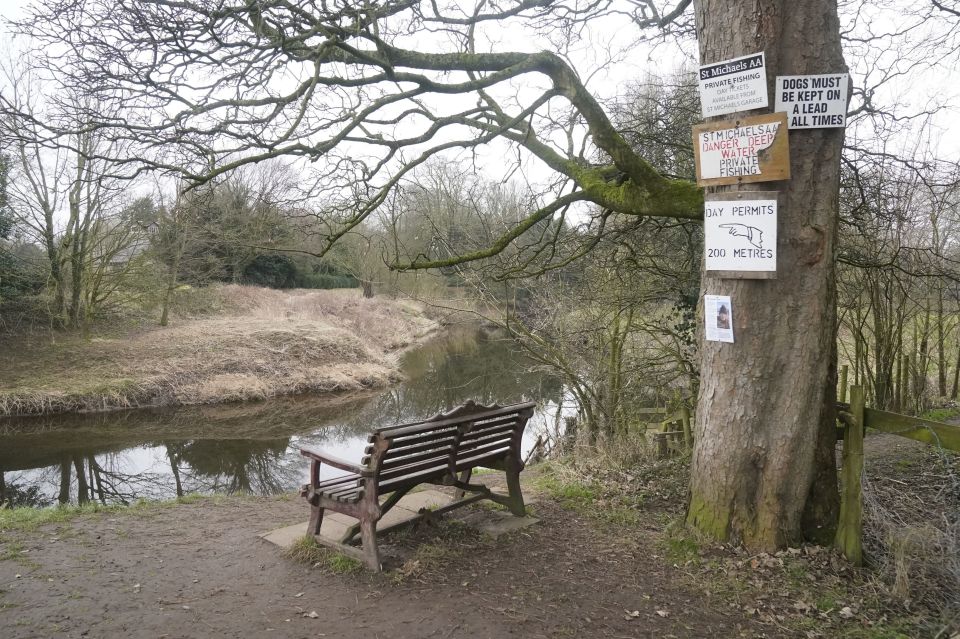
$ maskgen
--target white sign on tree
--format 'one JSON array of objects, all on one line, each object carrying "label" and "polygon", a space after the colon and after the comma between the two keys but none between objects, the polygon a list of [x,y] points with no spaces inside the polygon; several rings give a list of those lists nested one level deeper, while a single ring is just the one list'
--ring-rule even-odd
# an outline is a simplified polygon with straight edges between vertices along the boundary
[{"label": "white sign on tree", "polygon": [[699,70],[699,91],[701,100],[703,117],[709,117],[764,107],[769,105],[764,52],[741,57],[709,65],[701,66]]},{"label": "white sign on tree", "polygon": [[713,200],[705,202],[704,219],[705,245],[705,270],[738,273],[775,273],[777,266],[777,193],[750,193],[765,198],[748,200],[735,199],[725,200]]},{"label": "white sign on tree", "polygon": [[847,74],[823,74],[800,76],[776,76],[775,111],[787,113],[788,129],[826,128],[845,127],[849,79]]}]

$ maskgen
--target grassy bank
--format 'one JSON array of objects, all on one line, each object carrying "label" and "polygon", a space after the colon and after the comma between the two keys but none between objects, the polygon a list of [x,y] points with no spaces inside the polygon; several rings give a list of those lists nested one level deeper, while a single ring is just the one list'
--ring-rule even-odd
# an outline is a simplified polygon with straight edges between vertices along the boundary
[{"label": "grassy bank", "polygon": [[7,347],[0,349],[0,416],[99,410],[149,405],[199,404],[254,399],[305,392],[328,392],[381,387],[399,378],[396,354],[437,328],[437,323],[424,315],[423,308],[412,302],[382,298],[365,299],[355,290],[302,290],[282,291],[244,286],[222,286],[192,294],[193,315],[174,318],[169,327],[139,326],[87,338],[59,334],[2,336]]}]

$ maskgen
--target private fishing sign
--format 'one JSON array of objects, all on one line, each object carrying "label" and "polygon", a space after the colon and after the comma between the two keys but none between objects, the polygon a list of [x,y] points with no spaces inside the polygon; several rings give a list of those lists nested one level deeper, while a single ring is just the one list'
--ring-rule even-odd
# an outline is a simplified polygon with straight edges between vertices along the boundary
[{"label": "private fishing sign", "polygon": [[753,277],[766,278],[776,272],[777,256],[777,193],[750,192],[749,195],[764,199],[739,199],[742,194],[713,194],[724,198],[705,201],[704,218],[705,246],[705,271],[730,273],[732,277],[749,278]]},{"label": "private fishing sign", "polygon": [[764,107],[768,107],[767,81],[764,52],[749,55],[699,67],[699,87],[703,117],[709,117]]}]

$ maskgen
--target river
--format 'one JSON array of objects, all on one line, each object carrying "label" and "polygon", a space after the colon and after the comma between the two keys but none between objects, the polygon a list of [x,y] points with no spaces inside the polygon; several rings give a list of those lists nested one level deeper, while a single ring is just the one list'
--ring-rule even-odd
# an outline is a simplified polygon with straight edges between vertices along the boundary
[{"label": "river", "polygon": [[191,493],[234,493],[272,494],[294,490],[307,479],[308,462],[298,453],[301,446],[319,447],[342,457],[359,461],[371,428],[426,418],[471,399],[483,404],[537,400],[539,408],[525,431],[524,447],[528,450],[541,432],[554,431],[563,389],[559,381],[519,353],[515,344],[501,335],[472,326],[451,329],[403,356],[401,368],[406,380],[384,391],[334,396],[303,395],[258,402],[117,411],[91,414],[74,414],[0,420],[0,500],[23,506],[45,506],[61,503],[127,503],[140,499],[163,499]]}]

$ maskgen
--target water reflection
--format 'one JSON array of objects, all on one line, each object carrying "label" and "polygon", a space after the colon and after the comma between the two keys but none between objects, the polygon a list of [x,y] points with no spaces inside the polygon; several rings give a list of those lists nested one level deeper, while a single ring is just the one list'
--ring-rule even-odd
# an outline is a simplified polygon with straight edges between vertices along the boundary
[{"label": "water reflection", "polygon": [[69,502],[127,503],[138,498],[165,498],[193,492],[250,492],[268,494],[291,490],[304,481],[307,467],[297,449],[304,444],[318,445],[345,457],[358,459],[370,430],[376,426],[424,418],[470,399],[484,403],[538,400],[543,407],[527,432],[531,442],[534,430],[553,423],[562,392],[560,383],[517,353],[511,341],[473,326],[450,331],[404,356],[402,366],[406,381],[384,392],[330,397],[300,396],[257,403],[125,411],[88,415],[69,415],[0,421],[0,502],[34,507]]}]

